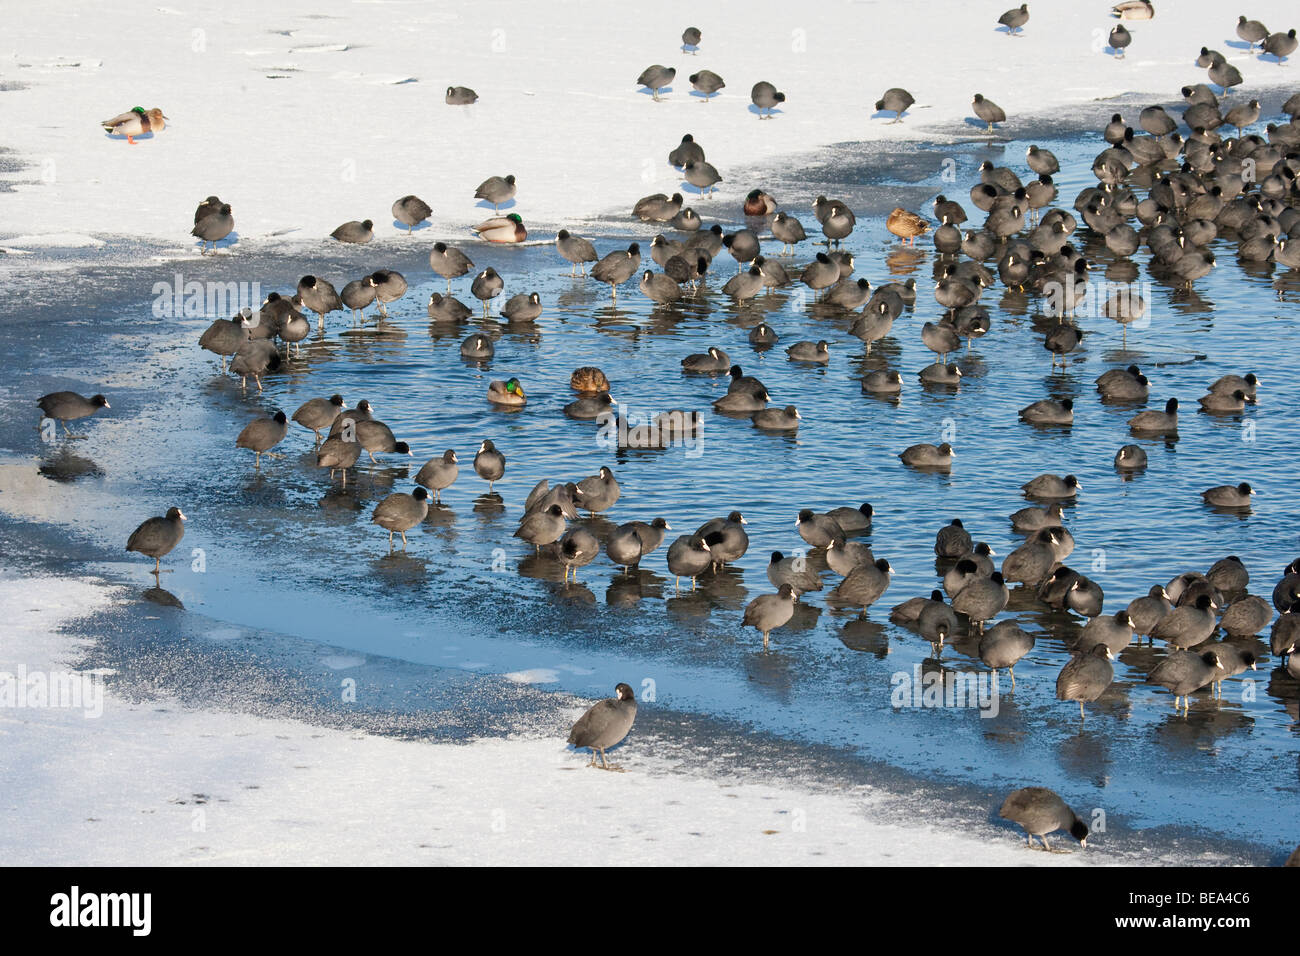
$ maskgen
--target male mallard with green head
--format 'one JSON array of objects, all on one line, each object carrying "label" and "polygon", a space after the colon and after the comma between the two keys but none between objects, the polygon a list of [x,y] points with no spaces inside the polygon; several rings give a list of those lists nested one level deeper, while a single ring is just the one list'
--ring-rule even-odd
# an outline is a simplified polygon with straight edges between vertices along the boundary
[{"label": "male mallard with green head", "polygon": [[494,380],[490,383],[487,395],[488,400],[495,404],[515,406],[525,405],[526,399],[524,391],[517,379],[513,377],[506,381]]},{"label": "male mallard with green head", "polygon": [[481,238],[491,242],[500,243],[521,243],[527,238],[527,231],[519,214],[512,213],[502,217],[493,217],[477,225],[474,230]]},{"label": "male mallard with green head", "polygon": [[101,125],[110,135],[125,136],[129,144],[134,145],[134,137],[165,129],[166,118],[161,109],[155,108],[147,111],[142,107],[137,106],[127,112],[102,122]]}]

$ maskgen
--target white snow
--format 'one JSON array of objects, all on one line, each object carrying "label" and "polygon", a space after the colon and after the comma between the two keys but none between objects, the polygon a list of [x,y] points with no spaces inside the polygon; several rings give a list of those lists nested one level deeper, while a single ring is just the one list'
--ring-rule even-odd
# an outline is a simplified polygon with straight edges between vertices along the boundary
[{"label": "white snow", "polygon": [[6,240],[4,244],[8,250],[25,250],[43,248],[89,248],[105,246],[105,242],[94,237],[75,233],[45,233],[33,235],[20,235]]},{"label": "white snow", "polygon": [[[1065,115],[1071,105],[1127,93],[1175,98],[1180,85],[1207,79],[1193,61],[1203,44],[1218,49],[1243,71],[1245,90],[1293,82],[1295,66],[1262,61],[1235,45],[1235,12],[1211,0],[1161,2],[1154,21],[1128,24],[1134,38],[1127,61],[1106,55],[1107,3],[1037,2],[1019,39],[996,31],[996,17],[1009,2],[957,4],[950,0],[804,5],[770,2],[712,5],[666,0],[634,15],[620,4],[572,1],[528,4],[491,0],[396,5],[332,4],[323,18],[317,3],[289,0],[273,5],[239,0],[172,11],[137,0],[97,5],[53,0],[10,8],[0,44],[0,79],[27,85],[0,93],[12,145],[31,168],[4,175],[24,188],[0,194],[0,230],[84,242],[83,236],[131,236],[173,241],[188,249],[193,208],[213,192],[233,205],[241,253],[272,245],[321,243],[342,221],[371,218],[380,240],[430,245],[434,236],[461,235],[492,212],[471,199],[476,185],[490,175],[514,173],[520,184],[515,208],[543,239],[559,225],[606,213],[625,215],[639,196],[682,186],[665,157],[686,131],[694,134],[725,178],[715,198],[688,200],[702,211],[733,208],[754,183],[753,166],[831,143],[972,136],[970,100],[977,90],[1006,109],[1010,134],[1024,118]],[[106,137],[97,122],[137,105],[164,108],[168,129],[133,145]],[[433,228],[408,237],[392,223],[391,203],[411,191],[434,206]],[[918,101],[901,125],[872,117],[875,99],[895,84],[910,89]],[[759,121],[749,101],[750,86],[766,78],[789,96],[776,120]],[[659,104],[634,84],[642,69],[655,61],[679,69],[673,88]],[[703,67],[722,74],[728,86],[709,103],[693,95],[687,76]],[[1276,29],[1289,25],[1294,9],[1276,0],[1260,1],[1249,11]],[[472,107],[448,107],[443,98],[448,85],[470,85],[481,97]],[[683,53],[679,34],[689,24],[704,31],[698,56]],[[139,43],[114,42],[127,28]],[[810,197],[783,197],[798,210]]]},{"label": "white snow", "polygon": [[[793,781],[777,783],[710,775],[705,765],[682,766],[656,756],[650,741],[635,734],[612,755],[625,773],[596,771],[555,737],[484,738],[465,745],[398,740],[243,714],[188,708],[184,699],[132,703],[114,696],[110,682],[102,716],[91,720],[72,709],[0,708],[0,775],[6,781],[0,811],[0,858],[17,865],[328,864],[602,864],[633,851],[638,865],[727,864],[931,864],[1070,865],[1117,862],[1105,849],[1051,855],[1025,849],[1013,832],[978,824],[965,829],[931,811],[907,826],[892,823],[903,809],[896,799],[863,787],[818,793]],[[0,647],[0,671],[66,669],[77,648],[59,628],[118,600],[113,589],[89,580],[31,576],[0,579],[0,617],[10,624]]]},{"label": "white snow", "polygon": [[530,684],[540,684],[555,683],[560,679],[557,670],[544,668],[535,668],[504,674],[505,678],[517,683]]}]

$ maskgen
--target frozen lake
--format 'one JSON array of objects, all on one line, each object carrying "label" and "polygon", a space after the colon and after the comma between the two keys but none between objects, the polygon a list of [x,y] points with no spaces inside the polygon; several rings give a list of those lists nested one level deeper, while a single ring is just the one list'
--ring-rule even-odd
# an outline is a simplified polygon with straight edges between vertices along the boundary
[{"label": "frozen lake", "polygon": [[[315,666],[326,708],[343,673],[403,713],[436,706],[413,693],[422,667],[445,668],[598,697],[625,679],[655,708],[707,716],[784,740],[836,747],[842,761],[882,762],[927,779],[997,789],[1037,782],[1133,827],[1168,825],[1219,832],[1272,847],[1278,834],[1270,814],[1238,811],[1265,793],[1294,808],[1300,788],[1296,751],[1297,687],[1256,639],[1259,670],[1226,682],[1222,701],[1200,692],[1182,717],[1168,692],[1143,682],[1165,648],[1131,645],[1117,661],[1115,682],[1081,724],[1076,704],[1054,700],[1055,679],[1082,619],[1050,610],[1030,592],[1015,592],[1007,612],[1038,639],[990,718],[971,708],[893,708],[890,682],[930,659],[928,643],[887,621],[889,607],[938,587],[933,535],[954,516],[1002,557],[1021,543],[1007,516],[1027,504],[1018,486],[1041,472],[1077,475],[1083,490],[1064,518],[1078,545],[1067,563],[1103,586],[1107,614],[1178,574],[1239,554],[1263,597],[1300,550],[1291,507],[1297,399],[1289,337],[1297,320],[1297,275],[1275,290],[1279,268],[1238,265],[1235,241],[1214,241],[1219,267],[1188,292],[1152,279],[1145,247],[1133,259],[1151,297],[1150,324],[1127,332],[1103,317],[1079,320],[1090,333],[1065,370],[1054,369],[1033,322],[1042,300],[998,285],[983,296],[993,328],[953,358],[965,373],[959,390],[923,388],[915,374],[933,359],[918,330],[941,313],[931,294],[937,259],[928,237],[907,250],[884,230],[883,216],[896,202],[924,212],[937,191],[965,204],[985,158],[1025,175],[1025,141],[976,142],[862,155],[847,145],[824,164],[777,167],[758,180],[819,239],[808,203],[819,192],[850,201],[860,223],[845,245],[872,284],[916,278],[920,294],[867,357],[845,313],[812,304],[796,285],[738,307],[719,290],[736,265],[723,251],[697,297],[676,308],[656,308],[629,282],[613,304],[606,286],[571,276],[551,244],[499,247],[453,238],[480,267],[495,266],[507,288],[491,319],[452,329],[431,327],[424,306],[446,284],[427,268],[430,231],[353,249],[329,244],[311,257],[264,255],[236,247],[215,258],[37,273],[0,307],[10,359],[0,410],[5,520],[39,525],[50,549],[75,567],[142,589],[153,585],[143,560],[124,560],[120,545],[139,520],[180,504],[191,520],[162,585],[187,611],[217,621],[205,638],[265,667],[278,666],[273,632],[323,647]],[[221,375],[196,340],[213,317],[155,317],[153,284],[188,279],[243,282],[288,294],[307,271],[342,284],[382,266],[402,271],[412,286],[380,331],[353,332],[340,313],[258,394]],[[665,517],[678,535],[738,508],[748,520],[749,552],[733,566],[679,593],[664,565],[667,543],[630,577],[602,556],[566,585],[561,565],[512,537],[527,493],[540,478],[575,480],[611,466],[623,493],[608,515],[582,522],[600,536],[616,523]],[[739,626],[744,604],[771,589],[764,572],[771,552],[800,549],[796,513],[866,502],[876,510],[868,544],[894,567],[893,584],[864,620],[811,592],[765,654],[757,632]],[[350,406],[366,398],[415,457],[386,456],[341,486],[315,467],[310,434],[297,427],[260,472],[233,439],[251,418],[339,392]],[[617,453],[598,446],[595,426],[564,417],[570,371],[585,364],[603,368],[615,398],[636,412],[695,408],[707,414],[702,449]],[[776,436],[709,411],[726,380],[681,373],[680,359],[716,344],[804,417],[796,435]],[[458,451],[462,475],[398,555],[369,519],[374,504],[448,447]],[[1105,369],[1138,363],[1151,381],[1151,409],[1176,395],[1183,406],[1178,441],[1132,439],[1125,423],[1138,407],[1101,404],[1092,382]],[[108,394],[113,410],[87,424],[88,441],[41,444],[33,400],[60,387]],[[1197,414],[1195,401],[1219,375],[1254,371],[1262,381],[1259,404],[1238,417]],[[1061,157],[1059,205],[1069,209],[1102,140],[1064,134],[1035,140]],[[951,474],[914,473],[896,459],[907,445],[945,440],[959,450]],[[1207,510],[1199,491],[1246,479],[1261,493],[1247,518]],[[1038,430],[1018,421],[1017,409],[1045,396],[1076,401],[1072,428]],[[594,223],[600,254],[639,240],[647,269],[651,231],[627,221]],[[546,309],[534,326],[508,327],[495,312],[508,295],[536,291]],[[509,460],[492,497],[469,464],[481,440],[492,439]],[[489,381],[514,376],[528,389],[525,410],[505,413],[483,400]],[[903,375],[899,402],[863,394],[862,374],[886,366]],[[830,342],[830,365],[815,369],[786,361],[785,346],[803,339]],[[485,368],[461,361],[457,346],[474,329],[493,336],[497,354]],[[1149,453],[1147,471],[1125,481],[1111,465],[1116,449],[1132,441]],[[1115,259],[1083,224],[1072,240],[1103,279]],[[734,203],[691,199],[703,216],[731,231],[744,221]],[[969,643],[957,642],[941,659],[953,671],[985,671]],[[754,351],[746,336],[762,320],[782,337],[775,349]],[[129,673],[131,635],[113,634],[109,655]],[[810,240],[781,262],[794,271],[817,251]],[[195,635],[176,627],[173,650],[181,661]],[[467,277],[452,292],[474,308]]]}]

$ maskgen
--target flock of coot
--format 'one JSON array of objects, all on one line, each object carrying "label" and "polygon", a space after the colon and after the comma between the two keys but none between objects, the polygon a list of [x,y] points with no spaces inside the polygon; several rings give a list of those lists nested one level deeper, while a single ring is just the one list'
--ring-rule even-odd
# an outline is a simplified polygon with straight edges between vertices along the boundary
[{"label": "flock of coot", "polygon": [[[1092,332],[1074,313],[1088,297],[1092,264],[1078,251],[1077,230],[1090,230],[1115,257],[1105,275],[1120,284],[1138,277],[1132,256],[1145,247],[1154,277],[1173,286],[1190,286],[1216,265],[1211,240],[1234,240],[1242,260],[1300,269],[1300,94],[1292,96],[1262,134],[1243,132],[1260,120],[1260,102],[1228,95],[1243,77],[1220,53],[1203,48],[1196,59],[1211,81],[1181,88],[1182,115],[1152,104],[1133,121],[1116,113],[1102,131],[1107,145],[1091,164],[1096,182],[1062,205],[1053,177],[1060,169],[1056,156],[1034,145],[1025,158],[1026,173],[984,162],[968,199],[986,218],[972,229],[964,203],[939,195],[932,218],[898,207],[887,217],[887,230],[909,244],[929,234],[937,256],[932,315],[915,333],[936,359],[917,375],[926,386],[959,387],[961,346],[991,331],[984,295],[999,284],[1038,296],[1045,304],[1034,322],[1055,368]],[[1060,509],[1082,492],[1074,475],[1043,474],[1023,484],[1029,503],[1009,516],[1024,542],[1000,561],[955,518],[935,533],[942,578],[932,592],[894,605],[890,619],[927,639],[935,656],[962,637],[986,667],[1011,673],[1035,640],[1004,614],[1012,585],[1034,590],[1044,604],[1082,616],[1087,621],[1056,681],[1057,697],[1083,708],[1111,686],[1117,655],[1135,639],[1162,640],[1169,652],[1146,677],[1171,691],[1176,706],[1259,663],[1238,641],[1271,628],[1271,649],[1300,680],[1300,559],[1280,571],[1269,601],[1249,593],[1245,563],[1233,554],[1207,569],[1186,569],[1121,609],[1106,612],[1101,586],[1065,563],[1075,546]],[[922,309],[915,281],[872,286],[842,245],[858,224],[847,202],[819,195],[810,207],[824,247],[798,267],[789,260],[810,237],[799,215],[756,187],[743,200],[743,228],[706,227],[680,193],[645,196],[632,205],[633,219],[666,228],[649,246],[655,269],[644,268],[639,242],[600,255],[594,242],[562,228],[555,249],[576,280],[608,284],[612,298],[630,280],[659,308],[698,294],[700,283],[736,264],[721,289],[741,309],[765,290],[800,284],[825,306],[853,315],[852,334],[869,351],[906,311]],[[609,467],[574,482],[539,482],[523,503],[515,537],[564,564],[566,581],[605,552],[613,567],[635,570],[663,547],[669,574],[694,581],[742,558],[751,542],[739,510],[670,539],[666,519],[625,521],[600,536],[579,517],[609,512],[621,498],[621,486]],[[388,305],[407,295],[407,278],[380,268],[341,285],[307,274],[294,289],[208,327],[199,342],[247,385],[290,365],[315,321],[321,335],[332,312],[351,313],[353,323],[385,322]],[[773,552],[766,572],[774,590],[751,600],[739,621],[769,641],[792,617],[797,603],[825,587],[821,567],[836,578],[827,603],[868,611],[890,588],[892,567],[857,537],[871,529],[872,507],[864,502],[824,512],[791,508],[810,555]],[[245,424],[233,443],[255,454],[254,468],[288,437],[291,420],[313,434],[319,466],[343,481],[364,455],[412,453],[364,400],[351,409],[337,393]],[[767,385],[740,369],[720,345],[682,359],[683,373],[729,376],[728,392],[713,407],[718,416],[747,418],[762,431],[793,432],[802,426],[796,407],[774,405]],[[1100,402],[1132,406],[1131,435],[1175,437],[1186,424],[1154,368],[1112,368],[1096,379]],[[427,303],[429,318],[450,327],[467,324],[475,311],[452,295],[452,283],[465,277],[486,318],[507,280],[443,240],[430,249],[430,272],[447,282]],[[458,453],[447,448],[417,470],[412,488],[380,500],[371,517],[394,547],[460,479]],[[1065,829],[1083,843],[1089,829],[1054,792],[1033,786],[1009,795],[1000,812],[1034,837]],[[632,689],[619,683],[615,698],[598,703],[574,726],[568,742],[591,749],[593,763],[628,734],[637,710]],[[473,194],[497,213],[474,230],[487,243],[519,243],[528,237],[520,214],[499,215],[521,186],[510,174],[487,178]],[[590,366],[574,370],[568,417],[606,422],[616,414],[606,373]],[[1198,404],[1209,415],[1241,415],[1256,401],[1260,380],[1248,372],[1208,381]],[[183,537],[185,515],[176,506],[135,529],[125,547],[155,559],[155,571]],[[667,155],[687,183],[706,198],[724,179],[689,133]],[[110,407],[105,397],[59,392],[40,399],[41,416],[68,424]],[[212,195],[195,210],[193,233],[207,250],[234,230],[231,205]],[[1280,62],[1295,49],[1295,30],[1278,33],[1242,16],[1236,33]],[[1044,397],[1019,411],[1024,423],[1049,430],[1072,424],[1075,402]],[[949,470],[959,452],[947,443],[911,445],[898,455],[910,469]],[[1208,507],[1248,513],[1254,489],[1244,475],[1202,493]],[[1096,303],[1099,316],[1128,326],[1151,305],[1122,287]],[[655,448],[689,440],[703,419],[698,411],[677,410],[654,428]],[[523,290],[505,301],[500,313],[507,323],[536,323],[546,312],[538,292]],[[130,137],[163,127],[162,111],[137,109],[102,124],[111,133]],[[490,487],[505,474],[506,455],[484,437],[473,460],[473,472]],[[431,217],[431,205],[410,194],[394,201],[392,216],[409,231]],[[485,400],[518,409],[528,402],[523,384],[515,377],[491,382]],[[751,100],[761,119],[772,117],[786,95],[765,79],[752,85]],[[795,342],[786,349],[792,362],[825,365],[835,341]],[[905,89],[891,87],[874,105],[900,122],[916,99]],[[346,221],[331,236],[342,243],[369,243],[376,237],[373,220]],[[904,388],[897,369],[866,373],[862,389],[887,396]],[[658,101],[677,70],[655,63],[636,79]],[[1008,117],[991,99],[976,92],[970,109],[991,132]],[[460,346],[462,358],[485,362],[493,355],[492,337],[473,331]],[[1149,464],[1141,446],[1124,442],[1115,454],[1115,469],[1133,473]],[[700,69],[689,80],[707,102],[727,86],[717,73]],[[1023,4],[998,18],[1011,37],[1024,36],[1029,9]],[[1154,17],[1152,3],[1128,0],[1112,10],[1123,21]],[[751,344],[773,346],[779,337],[764,321],[750,331]],[[472,89],[449,87],[446,103],[463,107],[478,100]],[[697,53],[703,37],[694,27],[683,33],[683,52]],[[1121,24],[1109,39],[1118,54],[1133,40]]]}]

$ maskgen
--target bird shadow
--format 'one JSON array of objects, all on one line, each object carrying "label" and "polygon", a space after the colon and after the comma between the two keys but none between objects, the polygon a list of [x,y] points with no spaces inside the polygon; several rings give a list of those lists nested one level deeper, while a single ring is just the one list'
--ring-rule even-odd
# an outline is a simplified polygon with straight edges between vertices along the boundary
[{"label": "bird shadow", "polygon": [[687,193],[702,198],[708,198],[709,190],[717,187],[697,187],[684,180],[680,184],[679,188],[683,193]]},{"label": "bird shadow", "polygon": [[1207,502],[1204,505],[1205,510],[1218,515],[1237,518],[1240,521],[1245,521],[1250,517],[1252,509],[1248,507],[1239,508],[1216,505]]},{"label": "bird shadow", "polygon": [[638,574],[634,572],[627,575],[615,574],[611,580],[605,592],[605,603],[610,606],[626,608],[631,608],[648,598],[662,599],[661,589],[657,588],[652,592],[648,593]]},{"label": "bird shadow", "polygon": [[871,654],[878,659],[883,659],[889,655],[889,637],[884,625],[866,618],[856,618],[845,623],[839,634],[840,641],[847,648],[854,651]]},{"label": "bird shadow", "polygon": [[1125,58],[1122,50],[1109,45],[1108,45],[1102,50],[1105,54],[1114,58],[1121,59]]},{"label": "bird shadow", "polygon": [[1290,57],[1282,57],[1276,54],[1268,53],[1260,53],[1257,59],[1261,62],[1277,63],[1280,67]]},{"label": "bird shadow", "polygon": [[184,605],[175,594],[159,585],[141,591],[141,599],[159,606],[168,607],[184,610]]},{"label": "bird shadow", "polygon": [[1241,50],[1253,50],[1255,45],[1246,41],[1235,39],[1224,40],[1224,45]]},{"label": "bird shadow", "polygon": [[351,521],[351,514],[363,509],[363,503],[358,497],[354,484],[345,488],[336,486],[327,491],[317,502],[317,506],[324,511],[340,515]]},{"label": "bird shadow", "polygon": [[558,559],[553,546],[548,545],[532,553],[528,554],[519,561],[517,567],[517,572],[520,576],[559,584],[565,573],[565,567]]},{"label": "bird shadow", "polygon": [[485,199],[483,199],[476,203],[476,208],[483,208],[493,210],[509,210],[517,207],[517,201],[513,197],[499,204],[495,204]]},{"label": "bird shadow", "polygon": [[718,92],[707,94],[698,90],[693,90],[687,95],[702,100],[707,101],[718,96]]},{"label": "bird shadow", "polygon": [[[132,137],[136,143],[151,140],[155,138],[155,133],[151,131],[146,133],[136,134]],[[105,138],[123,142],[128,141],[125,135],[116,134],[106,131]]]},{"label": "bird shadow", "polygon": [[375,577],[385,581],[391,585],[413,587],[420,585],[426,579],[428,559],[412,555],[402,549],[399,539],[393,551],[371,559],[369,563]]},{"label": "bird shadow", "polygon": [[698,45],[694,45],[683,43],[680,48],[684,54],[697,54],[699,49]]},{"label": "bird shadow", "polygon": [[[889,119],[894,122],[895,113],[890,110],[885,110],[881,109],[871,114],[870,119]],[[898,114],[896,121],[900,122],[910,115],[910,110],[905,110],[900,114]]]},{"label": "bird shadow", "polygon": [[392,224],[397,230],[402,231],[417,232],[432,228],[431,223],[426,220],[411,227],[404,223],[394,219]]},{"label": "bird shadow", "polygon": [[456,514],[452,506],[445,501],[438,501],[430,504],[429,511],[423,523],[425,526],[440,529],[447,529],[454,530]]},{"label": "bird shadow", "polygon": [[102,477],[105,473],[93,460],[73,453],[64,445],[55,455],[43,460],[39,468],[39,473],[46,478],[53,481],[69,482],[88,477]]},{"label": "bird shadow", "polygon": [[[637,92],[641,95],[653,97],[655,95],[655,91],[647,87],[640,87]],[[669,86],[670,87],[662,87],[658,89],[658,93],[661,98],[665,95],[673,92],[673,87]]]},{"label": "bird shadow", "polygon": [[756,104],[751,104],[748,109],[750,113],[762,117],[771,117],[777,115],[783,115],[784,111],[777,107],[769,109],[765,108],[759,108]]},{"label": "bird shadow", "polygon": [[584,583],[577,580],[575,576],[572,580],[553,592],[555,598],[560,601],[571,605],[594,606],[597,600],[595,593]]},{"label": "bird shadow", "polygon": [[[213,249],[225,249],[230,247],[239,242],[240,237],[237,231],[233,231],[225,237],[213,243],[206,243]],[[195,244],[199,244],[202,249],[205,245],[202,240],[197,240]]]},{"label": "bird shadow", "polygon": [[988,129],[988,125],[987,121],[982,120],[977,117],[969,116],[964,119],[965,125],[976,127],[990,136],[995,134],[996,130],[991,133]]},{"label": "bird shadow", "polygon": [[945,478],[950,477],[951,469],[951,465],[929,465],[908,463],[904,462],[903,466],[910,471],[920,474],[926,474],[935,476],[938,478]]}]

